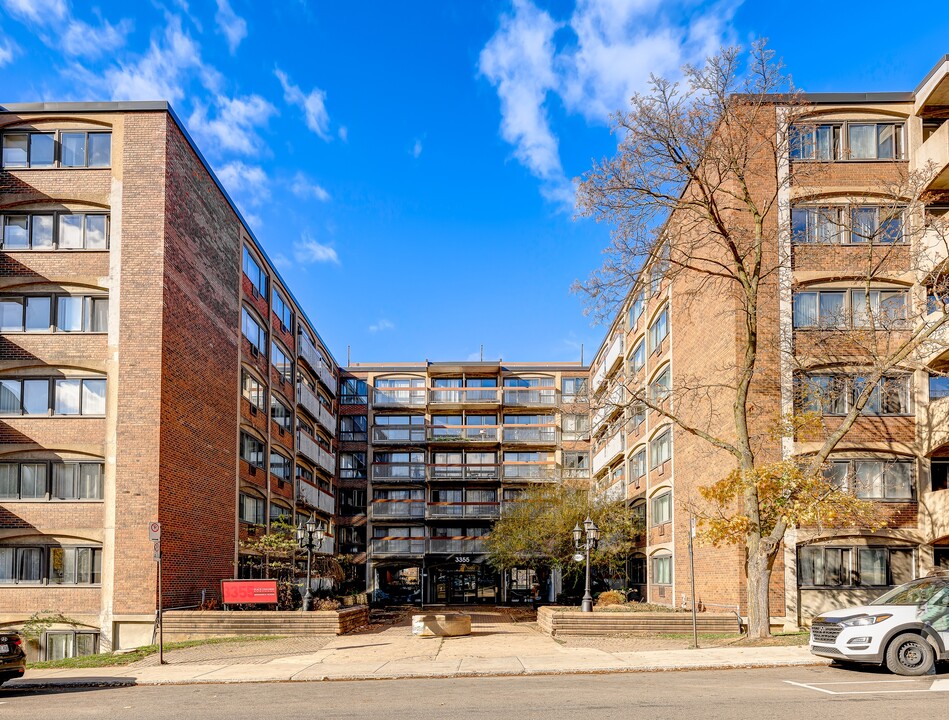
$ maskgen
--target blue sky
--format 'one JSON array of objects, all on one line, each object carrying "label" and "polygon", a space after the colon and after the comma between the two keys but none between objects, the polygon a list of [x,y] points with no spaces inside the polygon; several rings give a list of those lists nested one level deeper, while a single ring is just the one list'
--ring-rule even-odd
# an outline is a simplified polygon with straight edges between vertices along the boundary
[{"label": "blue sky", "polygon": [[0,0],[0,102],[167,99],[171,102],[339,361],[378,361],[477,359],[482,343],[486,360],[579,360],[581,343],[589,361],[604,331],[590,325],[569,285],[597,267],[609,228],[572,217],[572,180],[616,147],[606,118],[654,73],[675,76],[683,62],[697,61],[721,45],[767,36],[800,87],[810,91],[912,90],[949,47],[949,22],[944,13],[924,12],[925,20],[894,33],[906,15],[892,4],[867,0],[858,8],[830,5],[815,13],[795,1],[584,0],[308,2],[304,0],[178,0],[90,3],[66,0]]}]

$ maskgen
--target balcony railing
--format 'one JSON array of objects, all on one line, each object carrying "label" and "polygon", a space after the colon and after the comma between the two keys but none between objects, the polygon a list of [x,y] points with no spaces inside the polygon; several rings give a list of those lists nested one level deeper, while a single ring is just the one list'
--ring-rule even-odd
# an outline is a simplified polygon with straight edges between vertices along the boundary
[{"label": "balcony railing", "polygon": [[607,394],[595,401],[596,407],[593,417],[593,426],[594,430],[600,426],[604,421],[612,417],[623,409],[625,400],[625,389],[622,385],[618,385]]},{"label": "balcony railing", "polygon": [[563,468],[561,477],[566,480],[588,480],[592,477],[589,469],[577,468]]},{"label": "balcony railing", "polygon": [[408,388],[404,389],[388,388],[381,389],[375,388],[372,391],[373,406],[382,407],[424,407],[426,404],[426,396],[427,392],[425,388]]},{"label": "balcony railing", "polygon": [[557,442],[558,431],[556,426],[550,425],[505,425],[503,431],[503,442],[511,443],[553,444]]},{"label": "balcony railing", "polygon": [[543,464],[521,463],[505,463],[503,466],[503,472],[502,476],[504,480],[515,480],[544,481],[556,479],[557,473],[557,465],[550,463]]},{"label": "balcony railing", "polygon": [[373,463],[371,472],[373,480],[401,481],[412,482],[426,481],[426,465],[414,463]]},{"label": "balcony railing", "polygon": [[441,538],[429,538],[428,549],[429,553],[444,554],[481,554],[485,552],[485,545],[482,538],[455,537],[445,537]]},{"label": "balcony railing", "polygon": [[335,473],[336,465],[336,460],[335,455],[321,448],[318,443],[305,433],[297,431],[297,451],[321,467],[331,475]]},{"label": "balcony railing", "polygon": [[423,500],[373,500],[370,505],[370,518],[375,519],[425,519],[426,505]]},{"label": "balcony railing", "polygon": [[335,436],[336,432],[336,425],[334,417],[319,401],[316,395],[304,384],[298,382],[297,387],[297,402],[312,416],[317,420],[320,424],[331,436]]},{"label": "balcony railing", "polygon": [[373,426],[372,431],[373,443],[424,443],[426,439],[426,429],[424,426],[414,425],[398,426],[394,425],[382,426]]},{"label": "balcony railing", "polygon": [[616,362],[622,358],[624,344],[623,339],[623,335],[617,335],[607,348],[603,354],[601,363],[593,378],[593,390],[595,391],[612,369]]},{"label": "balcony railing", "polygon": [[429,426],[428,433],[429,440],[433,442],[479,442],[494,443],[498,442],[499,426],[474,426],[458,425],[456,426]]},{"label": "balcony railing", "polygon": [[370,550],[373,555],[424,555],[426,548],[426,542],[425,538],[415,538],[390,537],[386,538],[372,538],[370,542]]},{"label": "balcony railing", "polygon": [[464,479],[475,480],[496,480],[499,476],[499,464],[469,464],[465,465],[433,464],[428,467],[430,480],[460,480]]},{"label": "balcony railing", "polygon": [[459,388],[437,388],[430,391],[430,403],[435,404],[499,404],[499,388],[473,388],[461,387]]},{"label": "balcony railing", "polygon": [[335,398],[337,392],[337,383],[335,374],[327,365],[313,345],[301,334],[299,337],[299,343],[300,355],[316,374]]},{"label": "balcony railing", "polygon": [[943,122],[941,126],[918,147],[914,161],[916,169],[930,172],[931,177],[928,188],[937,189],[949,189],[949,122]]},{"label": "balcony railing", "polygon": [[500,503],[474,503],[429,503],[427,509],[427,516],[432,519],[475,518],[495,518],[500,516]]},{"label": "balcony railing", "polygon": [[608,464],[625,449],[624,432],[616,432],[607,442],[593,457],[592,468],[594,474],[598,473],[602,468]]},{"label": "balcony railing", "polygon": [[334,497],[315,486],[301,479],[298,479],[297,492],[297,496],[299,501],[316,508],[323,512],[331,515],[335,513],[335,501]]},{"label": "balcony railing", "polygon": [[503,403],[506,405],[524,407],[548,407],[557,405],[557,393],[555,388],[523,389],[525,388],[504,388],[503,393]]}]

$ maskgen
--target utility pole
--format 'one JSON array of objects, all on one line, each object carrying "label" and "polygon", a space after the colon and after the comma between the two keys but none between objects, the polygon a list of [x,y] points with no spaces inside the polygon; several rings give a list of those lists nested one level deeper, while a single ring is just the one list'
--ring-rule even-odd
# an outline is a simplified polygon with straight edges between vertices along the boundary
[{"label": "utility pole", "polygon": [[690,571],[691,599],[691,612],[693,639],[694,647],[698,650],[697,618],[697,614],[695,588],[695,573],[694,564],[693,541],[696,530],[696,521],[694,515],[690,515],[690,523],[688,539],[688,547]]}]

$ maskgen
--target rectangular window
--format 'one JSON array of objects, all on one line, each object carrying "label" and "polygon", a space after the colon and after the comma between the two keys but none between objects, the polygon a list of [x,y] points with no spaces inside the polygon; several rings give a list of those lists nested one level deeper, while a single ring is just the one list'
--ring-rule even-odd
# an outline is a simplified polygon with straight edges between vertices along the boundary
[{"label": "rectangular window", "polygon": [[652,499],[651,504],[651,524],[654,526],[672,521],[672,496],[671,492],[667,492]]},{"label": "rectangular window", "polygon": [[23,215],[4,215],[2,221],[3,248],[7,250],[104,250],[108,248],[108,216],[103,214],[89,214],[61,213],[57,215],[47,214]]},{"label": "rectangular window", "polygon": [[668,306],[665,306],[649,328],[649,348],[651,352],[655,352],[660,346],[662,342],[667,336],[669,332],[668,321]]},{"label": "rectangular window", "polygon": [[647,471],[646,466],[646,450],[642,449],[633,456],[630,462],[630,472],[631,478],[635,481],[646,476]]},{"label": "rectangular window", "polygon": [[275,287],[273,295],[273,311],[281,324],[285,332],[292,332],[293,326],[293,314],[288,302],[282,294]]},{"label": "rectangular window", "polygon": [[852,492],[862,499],[877,500],[912,501],[916,497],[914,465],[913,461],[892,461],[868,459],[857,459],[853,460],[834,460],[825,471],[825,478],[833,485],[843,490]]},{"label": "rectangular window", "polygon": [[634,348],[630,360],[630,369],[634,374],[644,367],[646,362],[646,350],[645,341],[641,340]]},{"label": "rectangular window", "polygon": [[810,207],[806,208],[793,208],[791,212],[792,236],[792,243],[806,243],[829,244],[839,242],[841,226],[840,221],[840,209],[832,207]]},{"label": "rectangular window", "polygon": [[654,439],[649,445],[650,451],[650,467],[654,469],[671,458],[671,444],[672,440],[671,431],[668,430]]},{"label": "rectangular window", "polygon": [[103,464],[99,463],[52,463],[52,497],[61,500],[95,500],[102,499]]},{"label": "rectangular window", "polygon": [[562,398],[564,403],[588,402],[587,379],[582,377],[575,377],[571,378],[567,377],[562,379]]},{"label": "rectangular window", "polygon": [[902,157],[902,137],[903,125],[888,123],[848,123],[848,146],[850,159],[898,159]]},{"label": "rectangular window", "polygon": [[[845,415],[854,404],[866,386],[866,381],[858,376],[821,374],[800,375],[796,380],[797,385],[798,407],[803,411],[819,413],[825,415]],[[862,410],[863,415],[912,415],[911,375],[884,376],[875,386]]]},{"label": "rectangular window", "polygon": [[671,369],[669,367],[656,378],[650,386],[649,391],[652,402],[657,403],[663,402],[671,394]]},{"label": "rectangular window", "polygon": [[293,463],[291,459],[278,452],[271,452],[270,459],[270,472],[281,480],[286,481],[290,481],[293,475],[292,470]]},{"label": "rectangular window", "polygon": [[242,369],[241,373],[242,383],[242,396],[249,401],[250,404],[260,410],[264,410],[264,387],[256,378],[246,370]]},{"label": "rectangular window", "polygon": [[239,519],[241,522],[258,525],[263,525],[265,521],[265,507],[266,503],[264,499],[242,493],[239,494]]},{"label": "rectangular window", "polygon": [[278,343],[272,341],[271,346],[271,362],[274,368],[283,379],[287,381],[292,380],[293,374],[293,365],[288,355]]},{"label": "rectangular window", "polygon": [[291,430],[292,424],[292,411],[275,396],[271,396],[271,418],[277,425],[287,431]]},{"label": "rectangular window", "polygon": [[246,246],[243,249],[242,266],[243,272],[251,282],[254,293],[257,297],[266,297],[267,281],[267,277],[259,264]]},{"label": "rectangular window", "polygon": [[630,310],[629,317],[629,325],[630,329],[635,328],[645,309],[645,295],[641,289],[634,297]]},{"label": "rectangular window", "polygon": [[800,586],[823,587],[883,587],[896,585],[911,580],[915,576],[913,549],[904,547],[835,547],[805,546],[798,549],[798,577]]},{"label": "rectangular window", "polygon": [[254,437],[245,433],[241,433],[241,458],[253,466],[260,468],[264,468],[264,445],[261,441]]},{"label": "rectangular window", "polygon": [[251,345],[258,353],[263,352],[266,347],[267,333],[246,308],[242,308],[242,333]]},{"label": "rectangular window", "polygon": [[339,421],[341,442],[367,442],[367,416],[363,415],[357,415],[355,416],[340,416]]},{"label": "rectangular window", "polygon": [[664,555],[652,558],[653,570],[653,583],[659,585],[670,585],[672,582],[672,555]]},{"label": "rectangular window", "polygon": [[101,584],[101,575],[102,553],[100,548],[52,547],[49,551],[49,584]]},{"label": "rectangular window", "polygon": [[354,378],[342,378],[340,397],[340,404],[347,405],[368,403],[368,393],[366,381]]},{"label": "rectangular window", "polygon": [[366,469],[366,453],[362,452],[357,453],[341,453],[339,457],[340,461],[340,478],[345,479],[367,479]]},{"label": "rectangular window", "polygon": [[825,124],[823,125],[792,125],[790,136],[790,156],[792,160],[808,160],[831,161],[840,157],[840,125]]}]

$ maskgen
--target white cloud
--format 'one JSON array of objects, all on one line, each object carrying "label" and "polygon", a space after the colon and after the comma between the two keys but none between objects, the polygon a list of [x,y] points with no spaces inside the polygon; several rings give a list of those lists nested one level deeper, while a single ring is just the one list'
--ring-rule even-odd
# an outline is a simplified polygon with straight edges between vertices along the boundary
[{"label": "white cloud", "polygon": [[65,0],[2,0],[2,4],[10,14],[18,19],[38,24],[45,25],[64,20],[70,14]]},{"label": "white cloud", "polygon": [[245,20],[237,15],[231,7],[228,0],[217,0],[217,12],[215,16],[219,31],[225,36],[230,52],[233,56],[241,42],[247,35],[247,24]]},{"label": "white cloud", "polygon": [[304,173],[298,171],[294,176],[291,182],[290,188],[292,193],[296,196],[302,199],[314,198],[322,202],[326,202],[330,200],[330,194],[319,184],[310,182]]},{"label": "white cloud", "polygon": [[380,319],[375,323],[368,327],[368,331],[371,333],[376,333],[382,331],[391,330],[395,329],[395,325],[390,321],[386,319]]},{"label": "white cloud", "polygon": [[259,228],[263,224],[260,216],[251,209],[258,208],[270,199],[271,195],[269,178],[261,166],[246,164],[238,159],[225,164],[216,170],[217,177],[237,204],[246,221],[254,228]]},{"label": "white cloud", "polygon": [[286,74],[278,68],[274,72],[280,82],[284,92],[284,99],[288,104],[298,106],[304,111],[307,127],[325,141],[330,141],[329,128],[330,120],[325,105],[326,93],[318,88],[314,88],[310,93],[304,94],[300,87],[292,83]]},{"label": "white cloud", "polygon": [[496,87],[501,107],[501,136],[514,147],[514,155],[541,183],[541,193],[550,201],[573,205],[574,189],[561,167],[558,139],[549,119],[548,108],[551,101],[558,98],[567,112],[578,114],[590,122],[607,123],[609,114],[626,107],[633,93],[645,90],[650,74],[675,76],[686,62],[698,63],[732,39],[729,23],[741,0],[720,0],[717,4],[702,6],[691,0],[578,0],[566,26],[528,0],[514,0],[513,13],[500,16],[499,28],[480,53],[479,70]]},{"label": "white cloud", "polygon": [[0,45],[0,68],[12,61],[14,53],[14,47],[11,41],[6,41]]},{"label": "white cloud", "polygon": [[415,139],[413,146],[410,152],[414,158],[418,158],[421,154],[423,149],[423,145],[421,139]]},{"label": "white cloud", "polygon": [[207,87],[213,87],[217,81],[217,71],[204,65],[201,59],[200,48],[182,28],[180,18],[171,17],[162,35],[152,38],[148,51],[135,61],[130,63],[119,61],[116,66],[105,70],[104,82],[113,100],[167,100],[174,103],[183,99],[185,92],[183,87],[187,74],[192,71],[198,72]]},{"label": "white cloud", "polygon": [[345,126],[340,126],[338,130],[338,136],[344,143],[348,141],[348,128]]},{"label": "white cloud", "polygon": [[291,268],[293,265],[292,261],[285,255],[281,253],[277,253],[276,255],[272,256],[272,260],[274,264],[278,269],[285,270]]},{"label": "white cloud", "polygon": [[76,57],[95,58],[111,53],[125,45],[127,36],[131,31],[133,26],[131,21],[123,19],[116,26],[103,19],[100,26],[92,26],[80,20],[73,19],[69,21],[64,32],[56,38],[57,46],[62,48],[66,54]]},{"label": "white cloud", "polygon": [[259,154],[261,142],[257,129],[266,125],[272,115],[276,113],[276,107],[257,94],[248,96],[233,98],[218,95],[214,98],[217,114],[214,118],[209,117],[207,107],[201,102],[196,100],[194,110],[189,118],[188,127],[198,139],[216,151],[224,151],[247,155]]},{"label": "white cloud", "polygon": [[294,243],[293,250],[294,259],[301,264],[307,265],[315,263],[326,263],[341,264],[336,249],[320,243],[305,233],[301,239]]}]

